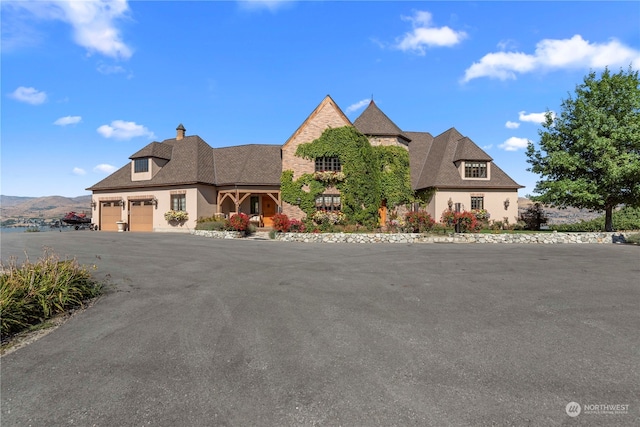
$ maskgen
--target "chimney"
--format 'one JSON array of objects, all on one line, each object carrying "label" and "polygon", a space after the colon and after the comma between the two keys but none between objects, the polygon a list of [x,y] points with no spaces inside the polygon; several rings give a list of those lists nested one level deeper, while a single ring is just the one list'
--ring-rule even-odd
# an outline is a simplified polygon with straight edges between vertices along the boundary
[{"label": "chimney", "polygon": [[182,124],[178,124],[180,125],[176,128],[177,132],[176,140],[181,140],[184,138],[186,130]]}]

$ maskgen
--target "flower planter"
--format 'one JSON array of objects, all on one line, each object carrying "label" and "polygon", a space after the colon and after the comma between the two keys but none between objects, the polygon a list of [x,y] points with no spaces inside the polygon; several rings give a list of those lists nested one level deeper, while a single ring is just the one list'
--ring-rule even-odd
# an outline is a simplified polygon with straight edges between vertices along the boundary
[{"label": "flower planter", "polygon": [[122,221],[117,221],[116,223],[118,228],[118,232],[124,232],[125,230],[126,222]]}]

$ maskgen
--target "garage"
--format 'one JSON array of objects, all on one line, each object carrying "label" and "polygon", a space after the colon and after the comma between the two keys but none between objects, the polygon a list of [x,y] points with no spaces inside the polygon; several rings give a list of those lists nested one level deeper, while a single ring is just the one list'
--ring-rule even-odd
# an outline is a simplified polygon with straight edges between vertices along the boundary
[{"label": "garage", "polygon": [[152,200],[137,200],[133,201],[130,201],[129,222],[129,231],[143,231],[149,232],[153,231],[153,207]]},{"label": "garage", "polygon": [[121,221],[122,209],[118,202],[104,201],[100,203],[100,229],[104,231],[117,231],[117,226],[116,222]]}]

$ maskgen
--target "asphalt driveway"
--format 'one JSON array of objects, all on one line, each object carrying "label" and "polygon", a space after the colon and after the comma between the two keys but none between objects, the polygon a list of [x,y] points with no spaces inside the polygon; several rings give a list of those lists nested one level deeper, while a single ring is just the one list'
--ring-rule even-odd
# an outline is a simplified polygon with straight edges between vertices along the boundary
[{"label": "asphalt driveway", "polygon": [[[217,240],[181,234],[116,233],[83,231],[3,234],[0,256],[39,257],[44,246],[98,267],[96,276],[109,281],[111,290],[94,305],[42,339],[1,359],[1,426],[217,426],[291,426],[306,425],[381,426],[434,425],[638,425],[640,421],[640,309],[640,247],[618,245],[342,244],[300,244],[271,241]],[[583,412],[576,417],[567,416],[566,405],[577,401]]]}]

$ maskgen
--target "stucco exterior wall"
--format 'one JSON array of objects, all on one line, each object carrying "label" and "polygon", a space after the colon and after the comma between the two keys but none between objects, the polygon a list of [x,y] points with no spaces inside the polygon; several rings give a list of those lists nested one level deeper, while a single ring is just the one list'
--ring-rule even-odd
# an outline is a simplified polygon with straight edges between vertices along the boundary
[{"label": "stucco exterior wall", "polygon": [[[177,189],[173,187],[162,187],[113,192],[94,192],[93,199],[98,205],[92,215],[93,223],[100,225],[100,201],[120,199],[124,201],[124,208],[121,215],[122,221],[129,223],[130,210],[129,205],[129,200],[156,199],[158,205],[153,207],[153,231],[180,232],[187,232],[195,227],[198,217],[210,215],[216,211],[215,200],[216,189],[211,186],[194,186]],[[164,219],[164,214],[171,209],[171,196],[171,194],[185,193],[186,201],[186,208],[190,219],[182,224],[173,225]]]},{"label": "stucco exterior wall", "polygon": [[[430,202],[427,207],[427,212],[431,215],[433,219],[439,222],[443,212],[448,209],[448,202],[450,198],[453,203],[453,208],[455,211],[455,203],[462,203],[462,210],[471,210],[471,196],[480,196],[484,197],[484,208],[489,212],[491,220],[497,220],[501,221],[506,217],[511,225],[517,222],[518,210],[517,204],[518,196],[517,190],[489,190],[485,189],[459,190],[449,190],[446,189],[437,191]],[[509,199],[509,206],[505,210],[504,201]]]}]

